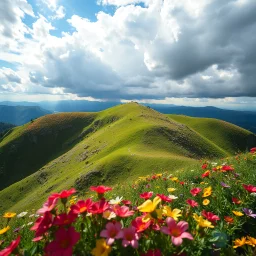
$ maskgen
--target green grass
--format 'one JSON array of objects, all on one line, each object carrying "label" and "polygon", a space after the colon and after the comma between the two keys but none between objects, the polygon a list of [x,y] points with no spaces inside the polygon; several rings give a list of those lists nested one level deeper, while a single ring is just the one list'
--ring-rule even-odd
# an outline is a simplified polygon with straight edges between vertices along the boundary
[{"label": "green grass", "polygon": [[3,190],[0,193],[0,213],[8,209],[18,211],[39,207],[49,193],[73,187],[77,179],[85,178],[87,173],[95,171],[101,175],[87,182],[81,190],[86,191],[89,185],[95,185],[94,182],[112,185],[125,182],[129,180],[135,180],[140,176],[146,175],[153,172],[180,170],[186,167],[195,165],[199,159],[205,159],[222,158],[230,155],[237,151],[245,151],[247,147],[246,142],[251,138],[255,139],[255,135],[236,126],[217,120],[196,118],[190,119],[186,117],[161,114],[151,109],[135,103],[131,103],[114,107],[98,113],[68,113],[49,115],[38,119],[33,122],[16,128],[0,142],[0,162],[1,178],[0,185]]}]

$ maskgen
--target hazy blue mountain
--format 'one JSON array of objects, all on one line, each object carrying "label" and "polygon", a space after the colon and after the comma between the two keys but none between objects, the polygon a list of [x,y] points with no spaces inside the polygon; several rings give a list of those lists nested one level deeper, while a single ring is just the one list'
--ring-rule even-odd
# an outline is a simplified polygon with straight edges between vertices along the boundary
[{"label": "hazy blue mountain", "polygon": [[15,125],[22,125],[32,120],[45,115],[49,114],[53,112],[40,108],[42,107],[36,106],[12,106],[0,105],[0,122],[9,123]]}]

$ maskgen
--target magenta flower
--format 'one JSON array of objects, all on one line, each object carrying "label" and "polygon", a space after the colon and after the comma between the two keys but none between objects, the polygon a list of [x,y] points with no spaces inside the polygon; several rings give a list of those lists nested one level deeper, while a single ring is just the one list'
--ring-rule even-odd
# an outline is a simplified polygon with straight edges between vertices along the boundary
[{"label": "magenta flower", "polygon": [[193,207],[193,208],[198,206],[198,203],[195,201],[191,199],[186,200],[187,203],[192,207]]},{"label": "magenta flower", "polygon": [[134,214],[134,211],[130,211],[129,208],[130,207],[125,206],[121,206],[117,205],[114,207],[114,211],[116,215],[123,218],[131,216]]},{"label": "magenta flower", "polygon": [[184,221],[179,221],[181,222],[176,223],[174,219],[170,217],[169,216],[166,220],[167,226],[161,228],[161,230],[163,233],[171,236],[172,243],[176,246],[178,246],[182,244],[184,238],[186,238],[190,240],[192,240],[194,239],[192,235],[190,233],[186,232],[185,232],[188,228],[188,223]]},{"label": "magenta flower", "polygon": [[230,186],[223,182],[220,183],[222,187],[226,188],[230,188]]},{"label": "magenta flower", "polygon": [[135,228],[131,226],[129,228],[125,228],[121,231],[122,233],[121,237],[123,238],[122,244],[125,248],[126,247],[129,245],[130,245],[134,248],[138,248],[138,241],[140,237],[138,233],[137,233]]},{"label": "magenta flower", "polygon": [[200,188],[194,188],[190,190],[190,193],[193,195],[191,196],[195,196],[201,192],[203,190]]},{"label": "magenta flower", "polygon": [[106,224],[106,229],[101,231],[100,236],[103,237],[107,238],[106,241],[107,244],[110,245],[114,243],[115,239],[119,239],[122,238],[121,224],[118,222],[114,223],[110,222]]},{"label": "magenta flower", "polygon": [[256,218],[256,214],[255,213],[254,214],[252,210],[247,208],[243,208],[244,213],[248,216],[254,218]]}]

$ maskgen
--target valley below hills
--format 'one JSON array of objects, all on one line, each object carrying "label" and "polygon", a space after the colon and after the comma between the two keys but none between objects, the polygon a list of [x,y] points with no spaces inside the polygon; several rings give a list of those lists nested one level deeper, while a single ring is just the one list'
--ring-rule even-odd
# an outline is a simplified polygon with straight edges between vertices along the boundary
[{"label": "valley below hills", "polygon": [[39,206],[46,198],[49,193],[72,187],[76,188],[78,192],[86,192],[89,186],[99,184],[107,184],[112,185],[125,182],[153,172],[180,170],[198,163],[199,159],[207,159],[224,158],[240,152],[246,152],[256,144],[256,135],[249,131],[224,121],[208,118],[199,118],[170,114],[162,114],[148,107],[134,103],[122,104],[99,112],[78,112],[51,114],[43,116],[33,121],[9,130],[0,140],[0,212],[7,210],[22,210],[29,209]]}]

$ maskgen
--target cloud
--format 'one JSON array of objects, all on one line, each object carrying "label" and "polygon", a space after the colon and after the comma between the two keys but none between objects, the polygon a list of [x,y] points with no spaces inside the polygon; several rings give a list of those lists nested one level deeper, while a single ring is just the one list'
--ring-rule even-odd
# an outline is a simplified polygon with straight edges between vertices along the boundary
[{"label": "cloud", "polygon": [[[133,99],[158,100],[175,97],[180,98],[226,98],[247,96],[256,97],[256,53],[255,49],[256,41],[256,2],[252,0],[200,0],[196,1],[182,0],[163,1],[159,0],[146,0],[142,1],[130,0],[101,0],[99,4],[116,6],[115,14],[111,15],[102,11],[97,14],[97,19],[94,23],[85,18],[74,15],[67,20],[73,30],[68,33],[64,33],[58,38],[49,34],[54,28],[48,18],[40,15],[29,31],[32,39],[26,39],[19,49],[19,74],[27,91],[40,92],[53,92],[73,94],[83,97],[91,97],[103,99]],[[58,1],[49,1],[49,8],[55,11],[59,9]],[[142,2],[145,5],[135,5]]]},{"label": "cloud", "polygon": [[51,17],[51,19],[62,19],[64,18],[66,14],[64,6],[58,4],[59,0],[41,0],[42,2],[53,14]]}]

